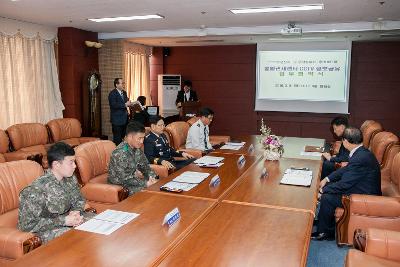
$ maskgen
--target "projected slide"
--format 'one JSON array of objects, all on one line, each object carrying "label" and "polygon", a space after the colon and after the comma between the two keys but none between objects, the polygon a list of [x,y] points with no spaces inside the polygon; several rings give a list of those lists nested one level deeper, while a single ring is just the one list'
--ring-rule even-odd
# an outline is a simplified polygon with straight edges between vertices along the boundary
[{"label": "projected slide", "polygon": [[319,51],[315,50],[313,51],[259,51],[259,72],[258,99],[290,100],[327,101],[346,101],[347,72],[348,50],[339,50]]}]

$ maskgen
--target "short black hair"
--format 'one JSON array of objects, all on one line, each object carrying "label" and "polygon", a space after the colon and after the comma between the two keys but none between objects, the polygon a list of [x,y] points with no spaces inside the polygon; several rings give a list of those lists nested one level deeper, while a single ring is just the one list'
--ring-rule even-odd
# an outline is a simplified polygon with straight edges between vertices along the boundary
[{"label": "short black hair", "polygon": [[192,87],[192,81],[188,80],[185,80],[183,84],[185,85],[183,86],[187,86]]},{"label": "short black hair", "polygon": [[163,117],[162,117],[158,115],[154,115],[149,117],[149,121],[150,125],[152,124],[156,124],[159,122],[157,121],[163,120]]},{"label": "short black hair", "polygon": [[363,141],[363,136],[361,130],[357,128],[353,127],[347,127],[344,131],[342,138],[347,140],[349,143],[354,144],[361,144]]},{"label": "short black hair", "polygon": [[75,152],[73,148],[69,145],[63,142],[57,142],[51,146],[47,152],[47,154],[48,164],[51,169],[53,161],[62,161],[67,156],[74,156]]},{"label": "short black hair", "polygon": [[126,135],[133,133],[133,134],[140,133],[145,133],[145,128],[143,124],[137,121],[132,121],[130,122],[129,122],[126,128]]},{"label": "short black hair", "polygon": [[205,108],[200,109],[199,114],[201,116],[208,117],[210,115],[214,115],[214,111],[207,107],[203,107]]},{"label": "short black hair", "polygon": [[122,80],[122,78],[115,78],[114,81],[114,87],[118,86],[116,85],[119,84],[119,80]]},{"label": "short black hair", "polygon": [[146,101],[146,97],[144,96],[138,96],[137,101],[139,101],[143,107],[144,105],[145,107]]},{"label": "short black hair", "polygon": [[337,116],[339,117],[335,117],[331,122],[331,125],[340,126],[340,125],[344,125],[346,128],[348,125],[348,120],[347,118],[342,116]]}]

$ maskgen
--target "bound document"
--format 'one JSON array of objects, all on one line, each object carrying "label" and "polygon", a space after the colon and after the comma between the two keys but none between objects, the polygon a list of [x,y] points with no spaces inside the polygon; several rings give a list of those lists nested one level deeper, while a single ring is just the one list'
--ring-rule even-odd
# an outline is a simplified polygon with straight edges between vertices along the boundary
[{"label": "bound document", "polygon": [[291,185],[304,186],[310,186],[312,181],[312,171],[308,170],[291,169],[287,169],[284,174],[282,179],[280,183],[283,184]]}]

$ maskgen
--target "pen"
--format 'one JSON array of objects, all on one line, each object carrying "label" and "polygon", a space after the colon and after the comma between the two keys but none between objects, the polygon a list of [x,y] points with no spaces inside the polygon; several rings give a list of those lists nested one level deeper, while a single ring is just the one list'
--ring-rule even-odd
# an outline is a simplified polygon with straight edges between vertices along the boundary
[{"label": "pen", "polygon": [[289,169],[296,170],[300,170],[309,171],[309,168],[305,167],[301,168],[297,167],[292,167]]}]

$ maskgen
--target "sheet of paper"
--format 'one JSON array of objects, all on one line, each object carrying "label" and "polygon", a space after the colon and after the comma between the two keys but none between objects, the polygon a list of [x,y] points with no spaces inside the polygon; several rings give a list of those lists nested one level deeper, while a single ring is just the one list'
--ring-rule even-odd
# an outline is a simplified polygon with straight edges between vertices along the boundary
[{"label": "sheet of paper", "polygon": [[124,224],[106,221],[101,220],[97,220],[93,218],[75,228],[75,229],[83,231],[95,233],[99,234],[108,235],[112,233],[124,225]]},{"label": "sheet of paper", "polygon": [[310,156],[317,157],[321,157],[322,153],[318,152],[307,152],[303,151],[299,154],[302,156]]},{"label": "sheet of paper", "polygon": [[236,142],[238,143],[234,142],[227,142],[224,144],[232,146],[242,146],[246,144],[246,142]]},{"label": "sheet of paper", "polygon": [[205,179],[210,175],[209,173],[188,171],[181,174],[172,180],[175,182],[188,183],[197,184],[201,182]]},{"label": "sheet of paper", "polygon": [[171,189],[175,189],[178,190],[180,189],[184,191],[188,191],[192,189],[198,185],[196,184],[184,183],[171,181],[162,186],[165,187],[167,187]]},{"label": "sheet of paper", "polygon": [[140,215],[136,213],[134,213],[126,212],[114,210],[106,210],[94,217],[95,219],[100,220],[112,222],[125,224],[129,222],[138,216]]},{"label": "sheet of paper", "polygon": [[216,164],[220,162],[225,159],[222,157],[206,156],[204,156],[193,162],[196,164],[202,164],[200,165],[206,164],[204,165],[212,164]]},{"label": "sheet of paper", "polygon": [[227,150],[239,150],[244,146],[239,146],[226,144],[221,147],[220,148],[220,149]]},{"label": "sheet of paper", "polygon": [[283,178],[281,179],[281,183],[283,184],[294,185],[309,186],[311,185],[312,177],[312,171],[299,170],[287,169],[284,174]]}]

